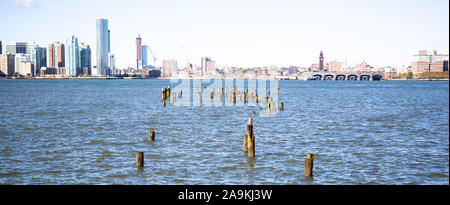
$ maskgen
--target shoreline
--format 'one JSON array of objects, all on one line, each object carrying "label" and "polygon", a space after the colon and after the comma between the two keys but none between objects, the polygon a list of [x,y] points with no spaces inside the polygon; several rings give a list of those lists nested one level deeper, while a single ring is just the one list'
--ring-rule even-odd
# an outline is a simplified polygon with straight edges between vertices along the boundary
[{"label": "shoreline", "polygon": [[[46,80],[184,80],[188,79],[197,80],[214,80],[218,79],[223,80],[240,79],[245,80],[276,80],[285,81],[283,80],[290,81],[306,81],[308,80],[294,79],[278,79],[266,78],[262,79],[258,78],[178,78],[156,77],[151,78],[129,77],[33,77],[29,78],[11,77],[0,77],[0,79],[19,80],[41,80],[39,79]],[[449,79],[385,79],[380,81],[449,81]],[[325,81],[324,79],[319,81]],[[336,81],[335,79],[330,81]],[[369,80],[372,81],[374,80]]]}]

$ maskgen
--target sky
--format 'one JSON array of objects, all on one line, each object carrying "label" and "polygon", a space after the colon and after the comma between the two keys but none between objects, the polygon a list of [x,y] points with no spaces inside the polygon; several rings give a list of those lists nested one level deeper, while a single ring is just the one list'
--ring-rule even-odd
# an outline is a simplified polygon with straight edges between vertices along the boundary
[{"label": "sky", "polygon": [[[95,55],[96,39],[95,20],[99,18],[108,18],[111,32],[111,52],[115,54],[117,67],[122,68],[136,65],[136,47],[135,39],[139,33],[144,44],[149,46],[157,58],[157,65],[161,66],[163,59],[176,59],[180,68],[190,62],[200,66],[202,56],[212,57],[218,66],[254,67],[259,66],[308,66],[319,61],[319,54],[322,49],[326,61],[338,60],[350,66],[364,61],[373,66],[409,66],[413,55],[424,49],[433,49],[445,54],[449,54],[449,0],[443,0],[286,0],[158,0],[63,0],[0,0],[0,11],[3,17],[0,21],[0,40],[4,45],[17,41],[35,42],[43,47],[54,41],[64,42],[72,35],[76,36],[79,42],[84,42],[90,45],[92,50],[92,64],[96,65]],[[149,53],[149,63],[153,65],[153,59]]]}]

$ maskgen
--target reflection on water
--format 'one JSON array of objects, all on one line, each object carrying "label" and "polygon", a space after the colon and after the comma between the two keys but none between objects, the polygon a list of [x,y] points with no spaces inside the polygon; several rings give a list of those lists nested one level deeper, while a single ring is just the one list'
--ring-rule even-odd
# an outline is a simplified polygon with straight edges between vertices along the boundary
[{"label": "reflection on water", "polygon": [[[198,97],[191,97],[192,106],[173,106],[169,100],[165,108],[161,103],[161,88],[171,85],[167,80],[0,80],[0,184],[448,184],[449,170],[449,126],[448,115],[449,99],[447,82],[343,82],[279,81],[278,101],[284,102],[284,111],[277,110],[276,114],[266,118],[258,113],[267,111],[267,106],[196,106]],[[249,158],[242,151],[242,137],[245,131],[248,117],[253,117],[256,159]],[[307,153],[314,153],[314,180],[306,180],[303,175],[303,164]],[[145,168],[136,168],[135,154],[138,150],[145,153]],[[149,128],[155,129],[155,141],[150,143],[148,139]]]}]

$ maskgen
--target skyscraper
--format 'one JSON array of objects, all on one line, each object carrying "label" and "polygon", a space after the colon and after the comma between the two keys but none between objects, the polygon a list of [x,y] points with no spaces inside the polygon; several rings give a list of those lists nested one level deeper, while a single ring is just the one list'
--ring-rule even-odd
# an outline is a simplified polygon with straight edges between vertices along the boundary
[{"label": "skyscraper", "polygon": [[115,73],[116,70],[115,69],[115,57],[113,53],[109,53],[108,56],[108,66],[109,68],[108,75],[115,75],[116,71]]},{"label": "skyscraper", "polygon": [[48,55],[47,62],[47,66],[51,68],[61,68],[65,67],[65,45],[61,43],[56,41],[51,44],[49,44],[48,49]]},{"label": "skyscraper", "polygon": [[16,42],[8,45],[6,45],[6,49],[5,53],[15,54],[17,53],[30,54],[29,50],[27,48],[28,43],[26,42]]},{"label": "skyscraper", "polygon": [[324,60],[323,53],[321,50],[319,60],[319,70],[322,71],[324,70]]},{"label": "skyscraper", "polygon": [[89,75],[91,75],[91,50],[89,46],[89,45],[82,43],[79,46],[79,50],[80,54],[79,54],[81,73],[86,76]]},{"label": "skyscraper", "polygon": [[42,47],[39,47],[39,45],[35,45],[35,44],[31,46],[30,50],[31,54],[30,52],[31,61],[33,62],[34,66],[34,72],[36,75],[40,73],[40,70],[42,67],[46,67],[46,48]]},{"label": "skyscraper", "polygon": [[148,53],[147,55],[148,51],[147,53],[148,49],[148,46],[146,45],[142,45],[141,47],[142,67],[143,68],[147,67],[148,62],[147,61]]},{"label": "skyscraper", "polygon": [[92,75],[99,76],[105,76],[107,75],[108,67],[108,54],[110,51],[110,39],[109,41],[110,32],[108,29],[108,20],[106,19],[97,19],[96,24],[96,56],[97,60],[96,73],[93,72]]},{"label": "skyscraper", "polygon": [[66,75],[78,75],[79,73],[80,65],[79,56],[79,52],[78,39],[74,36],[72,36],[67,39],[65,49],[66,56],[65,60],[66,70]]},{"label": "skyscraper", "polygon": [[2,41],[0,41],[0,54],[2,54]]},{"label": "skyscraper", "polygon": [[137,69],[139,69],[139,67],[142,63],[142,40],[140,36],[140,33],[136,39],[136,61]]}]

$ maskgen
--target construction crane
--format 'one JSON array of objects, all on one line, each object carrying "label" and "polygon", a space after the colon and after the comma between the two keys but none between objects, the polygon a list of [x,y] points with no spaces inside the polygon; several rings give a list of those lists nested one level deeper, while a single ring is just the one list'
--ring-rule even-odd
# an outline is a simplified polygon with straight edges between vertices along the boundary
[{"label": "construction crane", "polygon": [[154,62],[154,69],[156,69],[156,62],[157,58],[155,54],[154,56],[154,54],[149,46],[147,46],[147,47],[153,58]]},{"label": "construction crane", "polygon": [[187,57],[186,53],[183,46],[182,45],[180,46],[184,56],[186,60],[188,68],[187,66],[187,68],[188,76],[191,77],[191,73],[193,68],[193,66],[190,61]]}]

